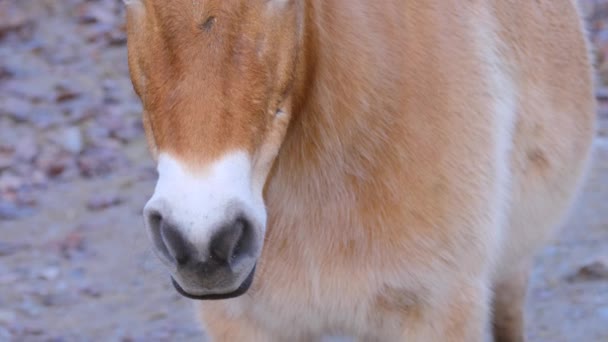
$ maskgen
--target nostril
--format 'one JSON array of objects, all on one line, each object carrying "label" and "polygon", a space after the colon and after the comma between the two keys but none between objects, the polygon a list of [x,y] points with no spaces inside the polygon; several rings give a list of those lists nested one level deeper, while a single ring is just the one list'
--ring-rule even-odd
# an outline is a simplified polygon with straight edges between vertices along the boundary
[{"label": "nostril", "polygon": [[252,243],[252,239],[250,235],[251,233],[251,228],[248,222],[244,219],[239,219],[235,224],[242,226],[242,232],[239,239],[237,241],[231,256],[233,259],[241,255],[241,254],[249,251],[249,244]]},{"label": "nostril", "polygon": [[172,259],[166,245],[163,240],[161,233],[161,228],[163,220],[160,212],[154,210],[147,213],[147,222],[149,227],[153,242],[157,250],[161,252],[167,259]]},{"label": "nostril", "polygon": [[224,227],[215,235],[211,241],[210,248],[211,257],[221,262],[232,264],[245,254],[249,253],[251,251],[253,242],[251,226],[247,220],[242,218],[239,218],[230,225]]},{"label": "nostril", "polygon": [[190,257],[188,246],[186,241],[180,232],[174,227],[170,225],[164,220],[161,224],[160,232],[164,243],[169,253],[178,266],[183,266],[189,261]]},{"label": "nostril", "polygon": [[230,226],[222,229],[212,240],[210,248],[212,257],[219,261],[228,262],[231,260],[234,251],[238,243],[241,238],[243,231],[243,225],[239,223]]},{"label": "nostril", "polygon": [[175,263],[180,267],[189,261],[189,253],[187,244],[185,240],[177,229],[164,219],[160,212],[153,210],[148,215],[148,222],[156,248],[162,254],[170,261]]}]

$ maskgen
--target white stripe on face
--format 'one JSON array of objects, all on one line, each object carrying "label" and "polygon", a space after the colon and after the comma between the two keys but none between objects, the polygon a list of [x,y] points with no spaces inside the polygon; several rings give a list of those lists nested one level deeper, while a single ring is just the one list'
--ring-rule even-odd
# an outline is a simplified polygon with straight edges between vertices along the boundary
[{"label": "white stripe on face", "polygon": [[[264,235],[266,220],[266,213],[262,196],[261,189],[252,189],[252,170],[251,161],[247,153],[242,151],[236,151],[225,155],[211,164],[203,171],[196,173],[189,171],[180,161],[168,154],[160,153],[158,161],[158,168],[159,178],[153,195],[146,205],[144,211],[147,219],[152,211],[159,213],[183,234],[187,241],[194,246],[206,249],[213,234],[219,229],[223,222],[237,211],[251,219],[261,243]],[[150,234],[150,225],[148,221],[148,229]],[[201,251],[204,256],[207,251]]]}]

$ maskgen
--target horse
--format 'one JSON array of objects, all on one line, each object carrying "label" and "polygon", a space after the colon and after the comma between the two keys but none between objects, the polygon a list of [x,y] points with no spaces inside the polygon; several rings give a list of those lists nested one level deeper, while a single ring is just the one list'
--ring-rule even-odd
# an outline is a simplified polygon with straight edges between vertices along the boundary
[{"label": "horse", "polygon": [[202,326],[211,341],[312,341],[339,335],[366,341],[523,341],[525,337],[523,306],[535,254],[555,236],[576,199],[591,161],[595,116],[592,61],[583,21],[574,0],[376,0],[125,0],[127,9],[128,62],[132,84],[143,105],[143,126],[159,175],[153,194],[143,209],[146,231],[177,292],[195,301]]}]

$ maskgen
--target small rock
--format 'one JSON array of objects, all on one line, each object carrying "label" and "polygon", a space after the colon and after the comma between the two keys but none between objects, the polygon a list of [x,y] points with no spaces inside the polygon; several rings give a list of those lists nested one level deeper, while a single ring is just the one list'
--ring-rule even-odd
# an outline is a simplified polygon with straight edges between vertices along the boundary
[{"label": "small rock", "polygon": [[40,290],[33,294],[34,299],[41,305],[46,307],[55,306],[63,306],[68,304],[73,303],[75,298],[74,293],[65,291],[58,291]]},{"label": "small rock", "polygon": [[1,99],[2,105],[0,108],[0,114],[4,113],[18,122],[23,122],[27,120],[27,117],[32,108],[30,102],[18,97],[13,96]]},{"label": "small rock", "polygon": [[48,267],[41,271],[39,275],[41,279],[44,279],[50,281],[54,280],[59,276],[60,272],[59,268],[55,267]]},{"label": "small rock", "polygon": [[19,189],[23,184],[24,183],[22,178],[10,172],[7,172],[0,175],[0,191],[9,191],[14,190],[12,191]]},{"label": "small rock", "polygon": [[111,194],[109,195],[96,195],[89,199],[86,205],[88,210],[94,211],[98,211],[106,209],[113,206],[116,206],[124,202],[124,198],[117,195]]},{"label": "small rock", "polygon": [[16,220],[24,218],[29,216],[33,214],[33,210],[30,208],[22,206],[18,206],[12,203],[0,202],[0,220]]},{"label": "small rock", "polygon": [[608,321],[608,307],[604,307],[597,310],[598,316],[607,321]]},{"label": "small rock", "polygon": [[608,263],[603,260],[597,260],[579,268],[577,272],[567,277],[567,280],[571,282],[599,281],[604,280],[608,280]]},{"label": "small rock", "polygon": [[110,10],[101,3],[86,3],[77,8],[77,15],[79,19],[82,24],[110,23],[114,23],[116,19],[116,15]]},{"label": "small rock", "polygon": [[125,45],[127,42],[127,38],[125,32],[119,29],[114,29],[110,31],[109,31],[107,35],[108,44],[111,46],[118,46]]},{"label": "small rock", "polygon": [[98,222],[85,222],[87,223],[82,223],[77,226],[76,230],[83,232],[99,230],[103,228],[104,227],[103,224],[102,224]]},{"label": "small rock", "polygon": [[80,129],[74,125],[70,127],[64,128],[56,132],[56,135],[54,141],[60,146],[67,151],[72,153],[77,154],[81,152],[83,148],[83,137]]},{"label": "small rock", "polygon": [[98,108],[94,106],[86,105],[79,101],[74,101],[69,108],[68,121],[72,124],[78,124],[92,118],[99,112]]},{"label": "small rock", "polygon": [[85,269],[83,268],[77,268],[75,269],[70,271],[69,274],[71,278],[76,279],[83,279],[86,273]]},{"label": "small rock", "polygon": [[39,170],[34,170],[33,172],[30,180],[31,180],[33,185],[41,186],[46,184],[48,180],[47,176],[41,171]]},{"label": "small rock", "polygon": [[604,138],[604,139],[608,137],[608,119],[603,119],[605,120],[600,120],[597,125],[597,133],[600,138]]},{"label": "small rock", "polygon": [[108,114],[102,116],[97,120],[99,125],[106,127],[109,131],[113,131],[121,129],[125,124],[124,112],[121,108],[116,106],[113,106],[108,109]]},{"label": "small rock", "polygon": [[99,289],[94,287],[88,286],[83,288],[82,288],[80,292],[85,295],[92,298],[100,298],[102,295],[102,291]]},{"label": "small rock", "polygon": [[60,103],[74,100],[81,96],[81,93],[75,90],[76,89],[72,89],[62,86],[58,86],[57,89],[58,93],[55,99],[56,102]]},{"label": "small rock", "polygon": [[69,159],[65,157],[63,158],[51,161],[46,169],[46,174],[51,177],[57,177],[61,175],[66,170],[69,163]]},{"label": "small rock", "polygon": [[606,87],[598,87],[596,90],[596,98],[599,100],[608,100],[608,88]]},{"label": "small rock", "polygon": [[19,191],[17,194],[16,203],[20,205],[29,206],[31,207],[36,205],[37,204],[37,200],[35,196],[32,191],[28,191],[24,190],[25,191]]},{"label": "small rock", "polygon": [[83,35],[88,43],[94,43],[99,41],[103,39],[107,39],[108,34],[112,28],[112,25],[105,23],[97,23],[88,26],[87,30],[84,31]]},{"label": "small rock", "polygon": [[157,312],[153,313],[148,316],[148,321],[156,321],[164,319],[168,316],[167,315],[166,313],[161,311],[162,312]]},{"label": "small rock", "polygon": [[26,98],[37,103],[55,100],[54,99],[56,79],[52,74],[43,74],[33,78],[25,78],[15,79],[6,83],[5,82],[6,91],[22,98]]},{"label": "small rock", "polygon": [[123,342],[135,342],[136,340],[131,336],[124,336],[120,338],[120,341]]},{"label": "small rock", "polygon": [[28,335],[39,336],[44,334],[44,329],[43,329],[39,327],[26,327],[23,329],[23,333]]},{"label": "small rock", "polygon": [[11,167],[14,162],[12,152],[11,154],[7,153],[4,153],[0,152],[0,171],[4,170]]},{"label": "small rock", "polygon": [[40,303],[44,306],[48,307],[57,306],[63,306],[70,303],[71,301],[71,297],[64,293],[49,293],[47,294],[43,294],[39,296]]},{"label": "small rock", "polygon": [[104,175],[109,173],[119,166],[120,164],[125,162],[123,155],[113,149],[103,148],[90,148],[92,149],[85,150],[82,155],[78,160],[78,164],[81,174],[86,177],[91,177]]},{"label": "small rock", "polygon": [[149,166],[145,167],[143,167],[138,170],[136,174],[137,176],[136,180],[141,181],[146,181],[157,180],[158,178],[158,173],[156,168]]},{"label": "small rock", "polygon": [[128,122],[112,132],[112,136],[117,139],[123,143],[127,143],[132,141],[137,138],[141,137],[143,133],[143,127],[140,121],[136,120],[137,121]]},{"label": "small rock", "polygon": [[6,285],[11,284],[17,282],[20,278],[17,274],[11,273],[7,274],[4,274],[0,275],[0,285]]},{"label": "small rock", "polygon": [[1,326],[0,327],[0,340],[4,341],[7,340],[11,340],[12,336],[11,332],[7,329]]},{"label": "small rock", "polygon": [[9,32],[20,29],[31,22],[31,18],[27,16],[25,12],[16,7],[10,5],[11,2],[4,3],[0,3],[0,37]]},{"label": "small rock", "polygon": [[67,342],[68,340],[68,338],[63,336],[55,336],[44,340],[47,342]]},{"label": "small rock", "polygon": [[103,125],[99,125],[96,121],[84,127],[85,136],[88,144],[98,146],[102,146],[104,142],[110,138],[111,130]]},{"label": "small rock", "polygon": [[28,247],[27,245],[23,244],[17,244],[5,242],[0,241],[0,257],[14,254]]},{"label": "small rock", "polygon": [[62,118],[56,113],[54,108],[50,108],[47,110],[41,109],[33,110],[28,117],[29,122],[33,124],[36,128],[41,129],[48,129],[53,126],[55,126],[62,123]]},{"label": "small rock", "polygon": [[18,144],[16,145],[15,154],[18,160],[28,162],[28,163],[32,161],[38,153],[38,147],[37,142],[33,134],[25,134],[27,135],[20,136]]},{"label": "small rock", "polygon": [[5,309],[0,309],[0,324],[6,325],[10,325],[15,322],[17,317],[15,313],[13,311],[3,310]]},{"label": "small rock", "polygon": [[42,151],[36,160],[36,165],[50,178],[55,178],[72,174],[76,172],[76,161],[72,154],[66,151],[61,150],[56,146],[51,145],[53,144],[49,144],[44,146]]},{"label": "small rock", "polygon": [[30,317],[38,317],[42,314],[43,308],[38,304],[28,297],[27,299],[22,302],[19,307],[19,310],[25,314]]},{"label": "small rock", "polygon": [[84,252],[85,248],[85,241],[84,237],[81,233],[77,231],[72,231],[74,232],[69,233],[65,238],[58,242],[59,251],[64,257],[69,259],[73,258],[76,254]]}]

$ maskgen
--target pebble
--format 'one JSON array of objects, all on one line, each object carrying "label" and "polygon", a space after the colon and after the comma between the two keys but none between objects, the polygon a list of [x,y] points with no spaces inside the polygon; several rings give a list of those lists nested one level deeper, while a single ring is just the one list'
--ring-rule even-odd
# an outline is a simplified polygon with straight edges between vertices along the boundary
[{"label": "pebble", "polygon": [[85,295],[92,298],[100,298],[102,295],[102,293],[101,289],[91,286],[84,286],[86,287],[81,288],[80,292],[84,295]]},{"label": "pebble", "polygon": [[599,100],[608,100],[608,87],[598,87],[596,90],[596,98]]},{"label": "pebble", "polygon": [[150,314],[148,317],[148,321],[156,321],[164,319],[167,317],[167,313],[163,312],[157,312]]},{"label": "pebble", "polygon": [[25,134],[19,137],[19,142],[16,146],[15,154],[18,159],[23,162],[31,162],[37,155],[39,151],[36,139],[32,134]]},{"label": "pebble", "polygon": [[44,334],[44,329],[37,327],[26,327],[23,329],[24,334],[30,335],[39,336]]},{"label": "pebble", "polygon": [[56,132],[56,137],[54,140],[65,150],[73,154],[79,154],[82,150],[84,146],[83,138],[82,133],[79,127],[74,126],[70,126],[62,129]]},{"label": "pebble", "polygon": [[114,23],[116,17],[114,13],[107,8],[107,6],[102,6],[102,4],[92,3],[85,3],[78,7],[78,11],[77,15],[81,23],[85,24],[110,23]]},{"label": "pebble", "polygon": [[40,303],[44,306],[48,307],[59,306],[64,306],[70,303],[71,301],[71,297],[64,293],[47,293],[49,294],[44,294],[39,296]]},{"label": "pebble", "polygon": [[23,122],[27,121],[27,117],[29,113],[32,109],[32,106],[29,101],[27,101],[19,97],[13,96],[6,98],[1,98],[2,105],[0,108],[0,114],[5,114],[13,119],[18,122]]},{"label": "pebble", "polygon": [[98,195],[95,195],[88,200],[86,206],[88,210],[94,211],[98,211],[106,209],[113,206],[116,206],[124,202],[124,198],[118,195],[114,194],[102,194]]},{"label": "pebble", "polygon": [[11,243],[0,241],[0,257],[4,256],[8,256],[16,253],[28,247],[24,244],[19,244]]},{"label": "pebble", "polygon": [[82,233],[76,230],[71,232],[61,240],[57,243],[60,252],[62,256],[70,260],[85,251],[86,247],[85,243],[85,239]]},{"label": "pebble", "polygon": [[18,206],[12,203],[0,202],[0,220],[16,220],[24,218],[32,215],[34,211],[30,208],[22,206]]},{"label": "pebble", "polygon": [[4,34],[12,30],[17,30],[30,23],[31,19],[24,11],[19,8],[0,3],[0,34]]},{"label": "pebble", "polygon": [[15,190],[16,190],[21,187],[23,183],[22,178],[10,172],[7,172],[0,175],[0,191]]},{"label": "pebble", "polygon": [[580,267],[575,273],[570,275],[566,279],[571,282],[578,282],[595,281],[608,280],[608,263],[604,260],[596,260]]},{"label": "pebble", "polygon": [[39,272],[39,276],[40,278],[45,280],[50,281],[57,279],[60,273],[60,269],[56,267],[48,267]]},{"label": "pebble", "polygon": [[104,148],[92,148],[84,151],[82,155],[78,160],[78,164],[82,176],[86,177],[90,177],[106,175],[116,169],[121,165],[126,165],[125,160],[125,156],[118,153],[112,149]]},{"label": "pebble", "polygon": [[13,154],[3,153],[0,152],[0,171],[1,171],[8,168],[12,166],[13,162]]},{"label": "pebble", "polygon": [[86,270],[84,268],[80,267],[75,269],[74,269],[69,272],[69,276],[73,279],[82,279],[84,278],[86,274]]},{"label": "pebble", "polygon": [[10,325],[16,321],[17,316],[15,312],[2,309],[0,309],[0,324],[5,325]]},{"label": "pebble", "polygon": [[7,341],[11,339],[12,338],[12,334],[11,333],[8,329],[1,326],[0,327],[0,341]]},{"label": "pebble", "polygon": [[39,317],[42,313],[43,309],[40,305],[29,298],[24,299],[19,306],[19,310],[28,316],[34,318]]},{"label": "pebble", "polygon": [[0,285],[6,285],[11,284],[17,282],[20,278],[17,274],[11,273],[7,273],[9,274],[0,274]]}]

